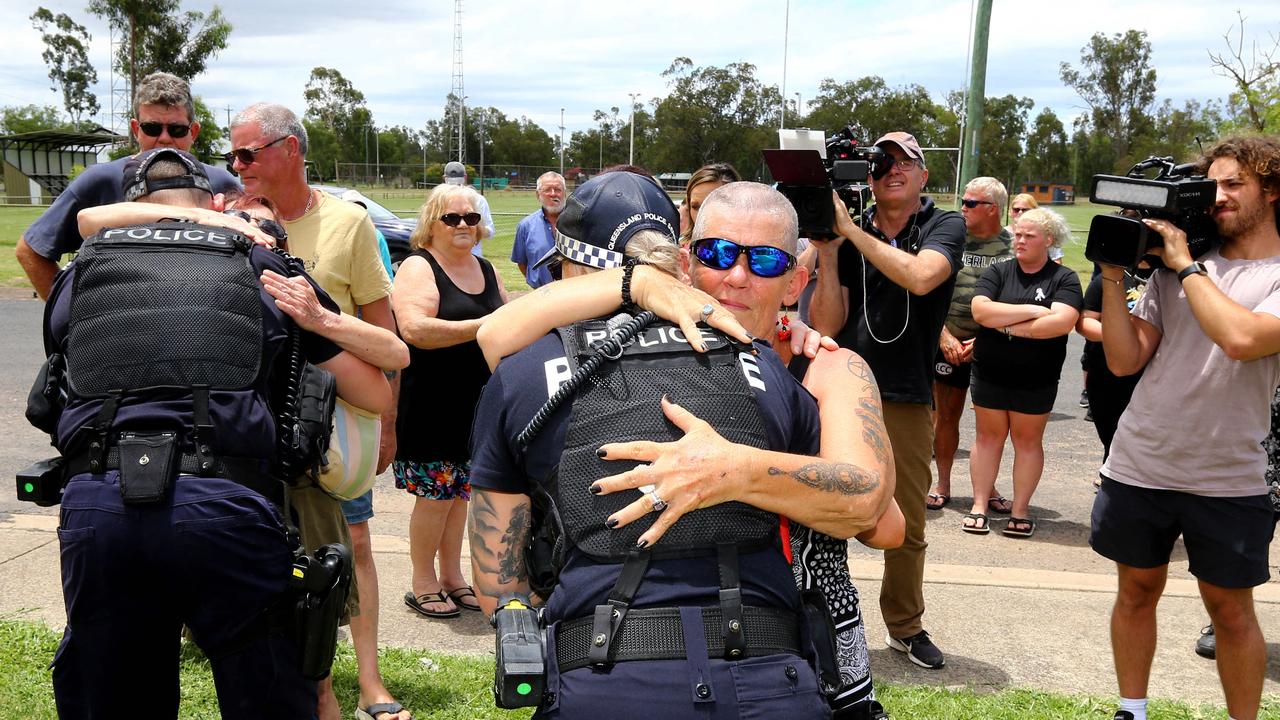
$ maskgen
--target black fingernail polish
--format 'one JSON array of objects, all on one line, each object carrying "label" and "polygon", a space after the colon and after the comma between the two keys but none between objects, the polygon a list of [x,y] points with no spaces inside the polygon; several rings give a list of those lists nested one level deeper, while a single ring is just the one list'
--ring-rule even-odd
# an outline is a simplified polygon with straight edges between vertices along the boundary
[{"label": "black fingernail polish", "polygon": [[606,522],[606,526],[611,529],[617,527],[619,521],[615,518],[609,518]]},{"label": "black fingernail polish", "polygon": [[591,494],[596,495],[600,494],[602,490],[601,490],[600,486],[594,484],[588,487]]},{"label": "black fingernail polish", "polygon": [[607,453],[603,448],[599,448],[596,452],[597,457],[602,459],[606,457]]},{"label": "black fingernail polish", "polygon": [[636,546],[638,549],[642,549],[648,546],[648,541],[643,539],[642,539],[637,541]]}]

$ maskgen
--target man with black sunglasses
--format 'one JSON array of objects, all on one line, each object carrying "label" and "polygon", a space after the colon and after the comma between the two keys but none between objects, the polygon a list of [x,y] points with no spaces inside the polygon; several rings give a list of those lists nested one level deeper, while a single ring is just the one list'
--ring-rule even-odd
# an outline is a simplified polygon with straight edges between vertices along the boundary
[{"label": "man with black sunglasses", "polygon": [[933,361],[961,262],[966,230],[961,214],[940,209],[922,193],[929,176],[921,146],[910,133],[889,132],[874,143],[893,157],[888,172],[869,180],[876,202],[855,222],[839,198],[834,197],[837,239],[816,242],[821,270],[809,313],[813,327],[866,358],[880,386],[885,422],[892,445],[897,477],[895,497],[906,519],[906,538],[900,548],[886,551],[880,605],[888,630],[887,644],[923,668],[941,668],[946,660],[922,626],[926,496],[931,483],[930,461],[933,449],[932,398]]},{"label": "man with black sunglasses", "polygon": [[[381,258],[375,229],[365,209],[309,186],[304,166],[309,144],[306,129],[295,113],[278,103],[257,103],[242,110],[230,123],[232,150],[228,155],[248,191],[270,199],[289,238],[289,251],[304,261],[309,274],[337,302],[344,313],[396,333],[396,326],[390,303],[391,280]],[[382,681],[377,660],[378,586],[368,522],[373,517],[372,490],[361,497],[341,503],[340,513],[316,493],[309,496],[316,504],[299,512],[315,522],[303,529],[303,540],[309,547],[337,541],[350,531],[356,579],[349,608],[351,633],[357,659],[359,690],[358,709],[376,720],[406,720],[412,715],[394,700]],[[382,414],[382,429],[376,473],[384,471],[395,454],[395,406]],[[330,720],[341,715],[329,678],[322,684],[318,714],[321,720]],[[389,367],[383,369],[398,395],[398,369]]]},{"label": "man with black sunglasses", "polygon": [[[82,241],[77,224],[77,215],[81,209],[118,202],[123,199],[122,177],[125,166],[133,157],[126,156],[110,162],[91,165],[60,193],[49,208],[24,232],[14,252],[39,297],[47,299],[61,256],[79,251]],[[140,80],[134,98],[135,117],[130,120],[130,132],[137,142],[140,153],[159,147],[170,147],[189,152],[201,127],[194,119],[194,105],[188,82],[168,73],[156,72]],[[239,187],[238,181],[223,169],[203,165],[214,193],[222,193]]]}]

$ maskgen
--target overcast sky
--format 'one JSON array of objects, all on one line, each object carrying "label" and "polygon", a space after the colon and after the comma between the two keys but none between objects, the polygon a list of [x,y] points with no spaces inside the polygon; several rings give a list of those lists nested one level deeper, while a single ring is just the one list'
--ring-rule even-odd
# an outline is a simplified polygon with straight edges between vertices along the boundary
[{"label": "overcast sky", "polygon": [[[563,107],[566,134],[592,126],[593,110],[627,106],[628,93],[640,93],[644,102],[667,92],[662,73],[676,56],[688,56],[698,67],[744,61],[757,65],[757,77],[765,83],[783,84],[785,0],[630,1],[622,2],[466,0],[463,15],[464,73],[468,106],[495,106],[511,117],[527,116],[555,136]],[[304,111],[303,91],[313,66],[336,68],[364,93],[377,124],[421,128],[427,119],[439,117],[452,80],[453,1],[445,0],[312,1],[307,4],[225,0],[220,5],[234,27],[228,46],[192,84],[224,124],[228,105],[232,113],[254,101],[274,100]],[[1222,37],[1243,10],[1248,35],[1265,40],[1268,32],[1280,34],[1280,1],[1246,0],[1228,3],[1183,0],[1071,0],[1067,2],[995,2],[991,27],[986,94],[1026,96],[1055,110],[1064,120],[1080,112],[1081,101],[1059,81],[1059,62],[1076,62],[1093,32],[1118,33],[1133,28],[1148,31],[1161,99],[1224,99],[1232,85],[1211,71],[1205,51],[1225,49]],[[881,76],[892,86],[920,83],[938,99],[964,85],[972,4],[967,0],[791,0],[785,87],[788,98],[812,99],[823,77],[844,81],[872,74]],[[36,103],[61,106],[61,95],[49,89],[41,39],[28,20],[38,3],[4,0],[0,9],[0,105]],[[48,0],[45,7],[72,15],[93,33],[91,58],[99,72],[99,101],[109,109],[109,34],[105,24],[83,10],[87,0]],[[183,0],[185,9],[209,10],[207,0]]]}]

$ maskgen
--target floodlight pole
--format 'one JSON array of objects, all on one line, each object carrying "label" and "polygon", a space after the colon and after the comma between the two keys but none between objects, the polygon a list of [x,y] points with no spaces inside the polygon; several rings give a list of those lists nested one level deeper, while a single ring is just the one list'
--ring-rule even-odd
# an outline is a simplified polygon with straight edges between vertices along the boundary
[{"label": "floodlight pole", "polygon": [[630,128],[629,156],[628,165],[634,165],[634,127],[635,113],[635,99],[640,96],[640,93],[628,93],[631,99]]},{"label": "floodlight pole", "polygon": [[480,111],[479,140],[479,156],[480,194],[484,196],[484,164],[485,142],[485,112],[483,108]]},{"label": "floodlight pole", "polygon": [[564,171],[564,132],[565,128],[564,123],[564,108],[561,108],[561,118],[559,127],[560,133],[560,173],[563,177]]},{"label": "floodlight pole", "polygon": [[957,207],[964,186],[979,174],[980,149],[980,139],[984,121],[985,82],[988,48],[988,40],[993,0],[977,0],[976,19],[974,24],[973,47],[964,127],[960,136],[961,155],[960,176],[956,189]]}]

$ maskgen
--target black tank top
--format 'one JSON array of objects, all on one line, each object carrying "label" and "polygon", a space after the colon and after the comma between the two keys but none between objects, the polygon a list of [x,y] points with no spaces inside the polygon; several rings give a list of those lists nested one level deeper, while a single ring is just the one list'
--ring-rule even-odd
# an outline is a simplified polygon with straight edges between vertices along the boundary
[{"label": "black tank top", "polygon": [[[403,371],[396,424],[397,460],[427,462],[446,460],[460,462],[468,461],[472,419],[481,390],[491,375],[478,343],[473,340],[454,346],[428,350],[410,346],[411,364]],[[431,265],[439,295],[437,318],[443,320],[465,320],[483,317],[502,305],[499,283],[491,263],[478,257],[485,280],[484,289],[478,294],[469,294],[458,288],[428,251],[418,250],[411,254],[422,257]]]}]

